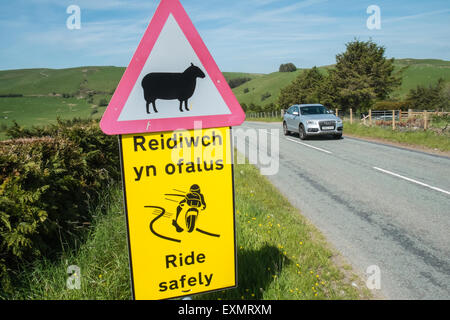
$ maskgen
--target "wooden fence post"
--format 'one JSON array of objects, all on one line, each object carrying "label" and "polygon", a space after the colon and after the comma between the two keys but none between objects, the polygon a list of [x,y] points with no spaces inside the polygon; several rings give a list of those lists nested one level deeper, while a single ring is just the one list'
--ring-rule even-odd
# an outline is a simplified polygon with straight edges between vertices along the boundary
[{"label": "wooden fence post", "polygon": [[336,107],[335,112],[336,112],[335,114],[338,118],[338,113],[339,111]]},{"label": "wooden fence post", "polygon": [[369,109],[369,125],[372,126],[372,111],[373,110]]},{"label": "wooden fence post", "polygon": [[396,128],[396,113],[394,109],[392,112],[392,125],[394,131]]},{"label": "wooden fence post", "polygon": [[351,107],[350,110],[350,123],[353,124],[353,111]]},{"label": "wooden fence post", "polygon": [[424,130],[426,131],[428,128],[428,114],[426,110],[425,109],[423,113],[424,121]]}]

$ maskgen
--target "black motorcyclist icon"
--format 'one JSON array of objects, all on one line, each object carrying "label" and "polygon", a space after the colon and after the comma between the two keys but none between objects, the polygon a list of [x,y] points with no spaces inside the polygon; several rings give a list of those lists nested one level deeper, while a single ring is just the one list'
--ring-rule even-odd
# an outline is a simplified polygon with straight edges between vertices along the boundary
[{"label": "black motorcyclist icon", "polygon": [[[199,185],[194,184],[190,187],[189,192],[186,192],[174,189],[177,193],[165,194],[167,201],[178,203],[175,219],[172,219],[172,225],[177,233],[180,234],[186,231],[189,235],[196,231],[205,235],[215,237],[220,237],[220,235],[205,231],[196,227],[198,223],[200,212],[205,212],[206,208],[205,196],[202,193]],[[162,234],[156,230],[155,224],[163,217],[168,218],[174,215],[169,213],[164,208],[157,206],[145,206],[145,208],[154,208],[154,214],[158,216],[150,222],[150,231],[158,237],[170,241],[177,242],[181,242],[181,240]],[[184,215],[184,221],[180,226],[179,218]],[[180,200],[173,200],[174,197],[178,199],[183,198]]]},{"label": "black motorcyclist icon", "polygon": [[187,230],[190,234],[194,231],[196,222],[199,214],[199,210],[204,211],[206,207],[204,196],[201,192],[200,187],[195,184],[190,187],[190,191],[186,195],[183,200],[180,201],[177,209],[176,218],[171,223],[179,234],[185,230],[179,226],[178,221],[180,214],[183,210],[186,210],[185,217],[185,222]]}]

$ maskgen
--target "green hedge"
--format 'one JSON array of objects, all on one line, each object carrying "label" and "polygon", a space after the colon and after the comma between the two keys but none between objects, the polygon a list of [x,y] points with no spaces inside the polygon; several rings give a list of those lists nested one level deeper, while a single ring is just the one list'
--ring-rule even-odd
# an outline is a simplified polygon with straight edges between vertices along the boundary
[{"label": "green hedge", "polygon": [[0,142],[0,280],[4,289],[9,281],[9,274],[17,269],[19,265],[41,256],[47,256],[62,249],[62,243],[70,242],[73,236],[85,228],[90,223],[89,206],[95,204],[100,191],[109,186],[111,181],[120,179],[120,171],[117,138],[104,135],[100,130],[96,121],[77,121],[58,122],[58,124],[43,128],[24,129],[16,124],[6,132],[13,139]]},{"label": "green hedge", "polygon": [[411,103],[407,101],[398,101],[400,102],[392,101],[378,101],[373,105],[372,109],[375,110],[400,110],[407,111],[410,107],[411,109]]}]

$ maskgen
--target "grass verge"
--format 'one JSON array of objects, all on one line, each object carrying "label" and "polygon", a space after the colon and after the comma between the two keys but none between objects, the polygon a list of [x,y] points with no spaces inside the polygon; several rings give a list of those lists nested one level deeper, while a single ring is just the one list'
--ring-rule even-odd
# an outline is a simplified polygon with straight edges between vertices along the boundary
[{"label": "grass verge", "polygon": [[[350,284],[357,279],[348,270],[335,264],[335,255],[317,230],[307,222],[254,166],[247,164],[235,166],[237,245],[239,286],[235,289],[197,296],[196,299],[348,299],[370,298],[368,293],[357,289]],[[123,214],[122,195],[119,186],[114,186],[102,201],[103,205],[95,209],[95,220],[86,241],[76,250],[65,250],[56,261],[42,260],[22,271],[18,278],[18,285],[13,296],[3,298],[14,299],[131,299],[125,218]],[[71,264],[80,267],[81,290],[70,290],[66,289],[67,269]]]},{"label": "grass verge", "polygon": [[406,144],[414,146],[421,146],[446,152],[450,151],[450,140],[448,135],[439,135],[432,131],[407,131],[403,132],[398,130],[394,131],[389,128],[375,127],[368,127],[357,123],[351,124],[347,121],[344,125],[344,133],[360,137],[364,137],[381,139],[398,143]]},{"label": "grass verge", "polygon": [[267,123],[274,122],[283,122],[283,118],[275,117],[271,117],[267,118],[247,118],[246,121],[253,122],[269,122]]}]

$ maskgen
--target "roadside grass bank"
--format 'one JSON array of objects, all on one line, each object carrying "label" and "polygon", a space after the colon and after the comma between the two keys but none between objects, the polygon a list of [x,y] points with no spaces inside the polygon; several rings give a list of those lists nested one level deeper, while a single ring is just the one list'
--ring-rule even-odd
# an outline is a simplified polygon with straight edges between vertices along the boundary
[{"label": "roadside grass bank", "polygon": [[265,122],[269,123],[276,122],[283,122],[283,119],[278,117],[273,117],[275,118],[270,117],[268,118],[246,118],[246,121],[249,122]]},{"label": "roadside grass bank", "polygon": [[[361,289],[359,278],[351,273],[349,266],[339,266],[335,263],[337,256],[328,246],[321,234],[299,214],[265,177],[261,176],[257,168],[249,164],[235,165],[236,218],[238,273],[239,287],[234,289],[196,296],[195,299],[255,300],[340,299],[367,299],[371,297],[369,291],[355,288],[351,283],[356,281]],[[65,248],[56,260],[38,260],[32,265],[25,268],[18,274],[14,294],[3,298],[10,299],[32,299],[78,300],[86,299],[121,300],[131,299],[129,267],[125,217],[123,212],[122,191],[118,185],[113,185],[103,196],[99,206],[94,209],[92,226],[84,242],[75,249]],[[80,268],[79,280],[82,287],[78,290],[68,290],[66,284],[68,277],[67,268],[73,264]]]},{"label": "roadside grass bank", "polygon": [[347,134],[357,137],[368,138],[374,138],[414,146],[420,146],[445,152],[450,152],[450,138],[449,134],[444,134],[440,135],[430,130],[426,131],[421,130],[419,131],[395,131],[390,128],[376,127],[378,126],[370,127],[355,123],[350,125],[350,122],[345,122],[344,127],[344,135]]}]

